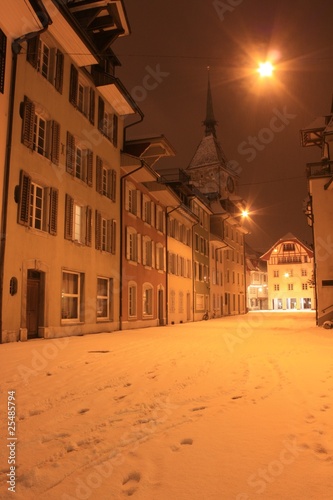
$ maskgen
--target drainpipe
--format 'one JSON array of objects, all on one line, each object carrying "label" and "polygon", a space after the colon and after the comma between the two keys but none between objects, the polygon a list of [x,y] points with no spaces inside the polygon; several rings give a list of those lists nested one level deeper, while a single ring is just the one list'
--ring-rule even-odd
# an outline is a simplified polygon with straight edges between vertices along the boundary
[{"label": "drainpipe", "polygon": [[145,166],[144,161],[140,159],[141,165],[124,175],[120,179],[120,229],[121,233],[120,242],[120,260],[119,291],[119,330],[122,330],[123,304],[123,253],[124,249],[123,226],[123,216],[124,184],[124,180],[129,176],[140,170]]},{"label": "drainpipe", "polygon": [[11,153],[13,129],[13,121],[16,81],[17,65],[17,56],[20,54],[21,48],[20,44],[45,32],[52,22],[46,10],[37,1],[36,8],[37,6],[41,9],[36,12],[43,26],[41,30],[34,32],[30,32],[16,39],[12,43],[12,64],[10,86],[9,94],[8,119],[6,145],[4,165],[3,188],[3,194],[1,216],[0,241],[0,344],[3,343],[3,320],[2,316],[3,306],[4,274],[6,241],[8,202],[8,196],[10,173]]}]

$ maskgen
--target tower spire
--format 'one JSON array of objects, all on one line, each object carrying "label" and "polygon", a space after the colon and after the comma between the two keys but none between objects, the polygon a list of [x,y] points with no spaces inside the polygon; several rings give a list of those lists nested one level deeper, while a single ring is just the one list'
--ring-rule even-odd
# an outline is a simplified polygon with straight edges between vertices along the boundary
[{"label": "tower spire", "polygon": [[212,135],[216,138],[216,133],[215,126],[217,125],[217,121],[215,119],[213,109],[212,97],[210,83],[210,76],[209,70],[210,72],[210,68],[208,65],[207,69],[208,73],[208,83],[207,96],[206,113],[206,117],[203,123],[205,126],[205,136]]}]

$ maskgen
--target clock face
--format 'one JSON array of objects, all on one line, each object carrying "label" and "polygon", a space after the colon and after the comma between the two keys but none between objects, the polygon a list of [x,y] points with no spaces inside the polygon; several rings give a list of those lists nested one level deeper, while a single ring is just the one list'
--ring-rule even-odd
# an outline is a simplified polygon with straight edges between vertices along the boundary
[{"label": "clock face", "polygon": [[233,193],[235,188],[234,181],[232,178],[233,177],[228,176],[227,181],[227,188],[230,193]]}]

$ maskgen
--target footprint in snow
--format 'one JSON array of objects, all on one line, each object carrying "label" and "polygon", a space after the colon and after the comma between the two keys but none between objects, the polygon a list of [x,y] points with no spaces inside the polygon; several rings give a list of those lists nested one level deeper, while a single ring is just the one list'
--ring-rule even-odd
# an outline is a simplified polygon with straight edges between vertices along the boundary
[{"label": "footprint in snow", "polygon": [[130,473],[123,479],[122,485],[127,487],[125,488],[127,489],[123,489],[123,493],[127,496],[132,496],[137,490],[137,486],[141,479],[141,475],[138,471],[134,471]]}]

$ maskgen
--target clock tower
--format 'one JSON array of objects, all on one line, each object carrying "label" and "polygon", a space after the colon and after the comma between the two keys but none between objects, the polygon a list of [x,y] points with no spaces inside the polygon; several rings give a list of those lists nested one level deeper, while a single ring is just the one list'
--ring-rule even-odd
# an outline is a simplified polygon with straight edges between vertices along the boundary
[{"label": "clock tower", "polygon": [[196,151],[186,171],[190,176],[193,185],[205,195],[215,194],[221,199],[225,199],[237,193],[238,174],[231,167],[223,151],[220,143],[217,138],[216,131],[217,122],[214,117],[211,88],[210,85],[209,70],[208,72],[208,82],[206,112],[206,117],[203,123],[205,130],[205,134],[198,146]]}]

